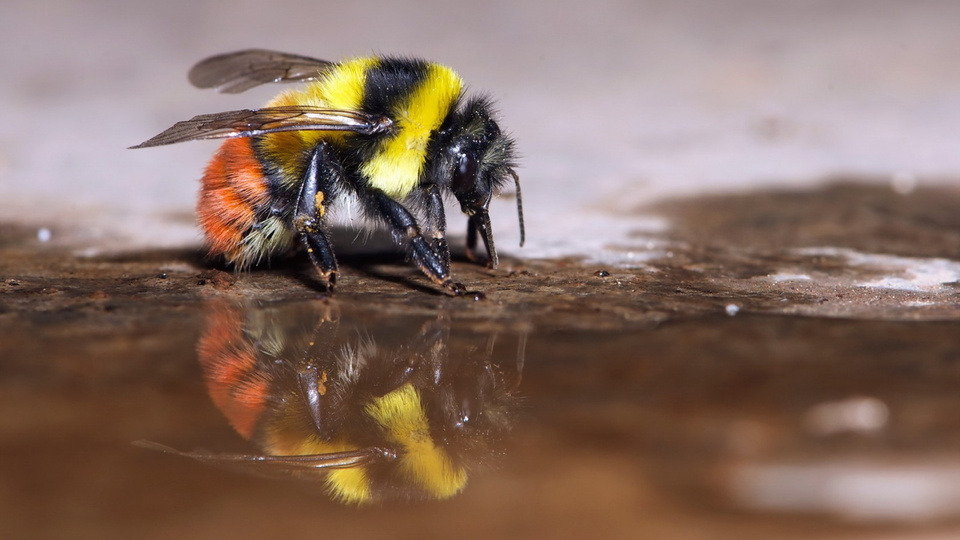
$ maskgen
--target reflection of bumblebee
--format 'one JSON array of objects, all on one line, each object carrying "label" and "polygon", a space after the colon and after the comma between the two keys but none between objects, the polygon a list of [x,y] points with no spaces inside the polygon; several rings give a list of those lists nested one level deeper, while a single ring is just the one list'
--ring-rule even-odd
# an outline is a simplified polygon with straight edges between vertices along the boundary
[{"label": "reflection of bumblebee", "polygon": [[[339,270],[323,224],[329,204],[344,193],[356,194],[369,215],[380,218],[405,243],[414,262],[431,279],[450,293],[459,294],[465,289],[451,280],[442,195],[452,193],[469,219],[467,239],[469,257],[474,258],[477,234],[484,240],[489,265],[496,268],[498,261],[488,211],[493,193],[511,177],[516,182],[522,246],[523,224],[518,175],[514,174],[514,141],[500,131],[487,98],[464,99],[462,79],[447,67],[417,59],[377,57],[354,59],[339,63],[265,50],[247,50],[208,58],[191,69],[190,82],[201,88],[219,87],[224,92],[237,93],[267,82],[311,81],[306,87],[281,93],[264,108],[202,115],[180,123],[133,148],[147,147],[199,139],[227,138],[205,171],[197,212],[211,251],[242,268],[302,244],[328,286],[333,286]],[[422,207],[427,231],[422,231],[412,212],[399,202],[408,199]]]},{"label": "reflection of bumblebee", "polygon": [[509,427],[520,366],[503,372],[489,360],[490,348],[474,347],[471,355],[447,354],[449,328],[442,319],[426,323],[415,339],[392,344],[387,331],[379,343],[362,334],[351,340],[337,337],[339,323],[323,322],[315,328],[302,322],[318,320],[316,304],[303,304],[288,312],[275,309],[244,310],[223,306],[212,310],[197,349],[212,399],[242,436],[255,442],[270,456],[240,456],[188,453],[190,457],[224,464],[239,463],[263,473],[303,477],[321,476],[333,497],[344,502],[361,503],[390,498],[447,498],[459,492],[467,482],[467,469],[491,459]]}]

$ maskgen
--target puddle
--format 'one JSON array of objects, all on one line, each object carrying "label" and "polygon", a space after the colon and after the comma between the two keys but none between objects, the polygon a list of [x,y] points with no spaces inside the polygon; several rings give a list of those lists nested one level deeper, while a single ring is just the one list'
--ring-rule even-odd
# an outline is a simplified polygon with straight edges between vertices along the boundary
[{"label": "puddle", "polygon": [[471,474],[489,467],[500,455],[519,403],[517,393],[522,374],[524,336],[517,337],[516,357],[502,365],[493,361],[498,333],[477,334],[468,328],[455,328],[445,312],[427,320],[413,316],[400,319],[342,309],[334,299],[266,306],[214,300],[204,305],[204,328],[196,347],[208,395],[237,434],[254,445],[255,454],[227,454],[202,451],[182,452],[150,441],[136,441],[138,446],[262,476],[297,479],[321,484],[333,500],[354,506],[392,500],[448,499],[462,492]]},{"label": "puddle", "polygon": [[[457,279],[485,293],[485,300],[438,295],[416,271],[391,252],[343,253],[340,289],[331,297],[310,286],[310,268],[296,259],[244,274],[222,272],[191,250],[77,256],[23,228],[0,226],[0,439],[0,522],[15,537],[264,537],[315,532],[351,538],[382,534],[434,536],[737,538],[887,538],[955,533],[960,501],[955,485],[960,453],[960,346],[953,215],[946,211],[950,191],[890,196],[887,188],[839,186],[805,194],[757,194],[663,205],[674,227],[656,242],[653,257],[638,239],[636,264],[506,259],[496,272],[455,260]],[[865,205],[835,230],[826,226],[844,202]],[[131,444],[146,440],[175,450],[158,452]],[[386,395],[409,406],[388,407]],[[891,230],[874,227],[882,214]]]}]

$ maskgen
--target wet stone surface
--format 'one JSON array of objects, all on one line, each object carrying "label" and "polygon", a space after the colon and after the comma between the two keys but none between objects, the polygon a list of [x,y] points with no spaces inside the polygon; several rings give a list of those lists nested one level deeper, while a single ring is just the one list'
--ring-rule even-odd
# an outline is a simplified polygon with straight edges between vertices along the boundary
[{"label": "wet stone surface", "polygon": [[[241,274],[216,269],[192,249],[78,257],[72,249],[15,224],[0,224],[0,522],[27,537],[248,537],[317,531],[344,537],[371,535],[388,527],[399,535],[551,537],[792,538],[900,538],[913,534],[951,534],[960,516],[960,337],[960,190],[931,187],[900,195],[886,186],[839,183],[814,191],[753,193],[668,201],[653,208],[671,224],[664,236],[637,235],[635,245],[607,246],[614,257],[569,260],[503,260],[495,272],[459,260],[454,263],[455,278],[485,296],[453,298],[439,294],[394,251],[360,247],[338,250],[344,275],[333,296],[314,289],[307,264],[297,259]],[[234,430],[238,413],[214,398],[206,365],[198,362],[197,343],[211,332],[211,312],[218,305],[243,306],[236,324],[252,335],[308,340],[326,311],[336,310],[344,339],[366,335],[382,349],[423,358],[414,339],[438,322],[450,363],[483,355],[502,373],[519,368],[522,375],[509,414],[511,430],[493,450],[490,465],[470,467],[465,489],[445,502],[385,502],[357,508],[336,503],[321,482],[269,480],[134,446],[132,440],[150,440],[184,451],[253,454],[263,449]],[[288,327],[271,331],[272,313]],[[516,364],[518,347],[525,342],[522,367]],[[267,351],[267,337],[253,341]]]}]

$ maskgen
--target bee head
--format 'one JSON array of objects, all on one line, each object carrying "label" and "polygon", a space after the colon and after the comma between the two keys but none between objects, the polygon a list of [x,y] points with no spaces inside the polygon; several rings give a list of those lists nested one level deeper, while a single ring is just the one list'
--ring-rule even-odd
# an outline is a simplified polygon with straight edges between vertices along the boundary
[{"label": "bee head", "polygon": [[515,161],[514,140],[502,132],[494,118],[491,102],[486,98],[480,97],[469,100],[449,117],[446,125],[442,127],[438,139],[440,149],[432,173],[434,180],[439,186],[448,188],[460,203],[461,209],[469,218],[471,228],[468,233],[478,232],[484,241],[490,265],[495,268],[498,262],[488,210],[492,197],[510,177],[514,180],[517,190],[522,246],[524,234],[519,179],[514,171]]}]

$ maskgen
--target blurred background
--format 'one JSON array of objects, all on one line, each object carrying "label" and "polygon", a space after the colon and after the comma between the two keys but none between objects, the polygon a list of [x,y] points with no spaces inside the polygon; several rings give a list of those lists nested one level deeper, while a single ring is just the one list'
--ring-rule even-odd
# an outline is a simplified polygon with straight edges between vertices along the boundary
[{"label": "blurred background", "polygon": [[[960,7],[951,1],[708,1],[488,2],[472,5],[420,2],[113,2],[101,0],[80,3],[48,1],[6,2],[2,8],[0,60],[7,74],[0,95],[5,112],[0,132],[0,211],[9,219],[60,223],[89,232],[101,244],[107,239],[131,245],[173,245],[198,241],[191,220],[198,177],[217,142],[194,143],[137,152],[125,149],[194,114],[259,106],[279,89],[268,85],[234,97],[195,89],[185,81],[189,66],[208,55],[250,47],[270,48],[330,59],[377,53],[423,56],[455,67],[473,89],[497,98],[505,127],[516,135],[523,158],[521,176],[528,198],[529,257],[594,251],[630,230],[662,227],[660,220],[623,212],[660,198],[768,186],[807,186],[842,174],[899,183],[903,188],[940,181],[960,171],[960,158],[953,133],[960,119],[960,68],[954,60],[960,41],[954,26]],[[498,205],[498,244],[511,253],[517,240],[511,201]]]},{"label": "blurred background", "polygon": [[[8,412],[1,419],[0,532],[15,518],[14,538],[112,537],[394,536],[674,538],[955,538],[960,514],[958,402],[960,239],[960,150],[960,3],[948,0],[762,0],[401,2],[9,0],[0,5],[0,246],[21,258],[0,261],[0,362]],[[261,106],[280,88],[269,84],[235,96],[191,88],[185,74],[200,58],[244,48],[268,48],[332,60],[367,54],[415,55],[452,66],[475,91],[495,97],[505,127],[518,139],[528,244],[520,250],[514,202],[508,193],[492,208],[498,246],[507,261],[501,275],[460,266],[467,279],[483,283],[493,301],[449,310],[462,326],[517,334],[530,328],[519,427],[503,467],[451,502],[344,509],[316,491],[248,478],[128,447],[136,437],[218,449],[241,443],[207,397],[193,351],[203,320],[198,286],[240,290],[250,297],[303,294],[303,283],[266,273],[212,278],[199,256],[194,207],[200,173],[219,143],[199,142],[136,151],[126,149],[195,114]],[[417,315],[399,335],[413,333],[448,301],[355,270],[335,299],[353,310]]]}]

